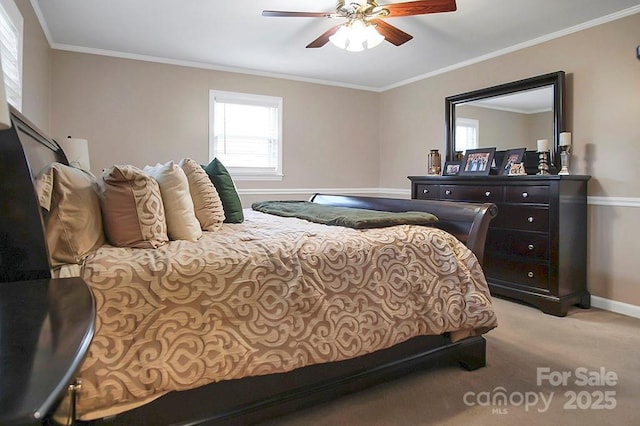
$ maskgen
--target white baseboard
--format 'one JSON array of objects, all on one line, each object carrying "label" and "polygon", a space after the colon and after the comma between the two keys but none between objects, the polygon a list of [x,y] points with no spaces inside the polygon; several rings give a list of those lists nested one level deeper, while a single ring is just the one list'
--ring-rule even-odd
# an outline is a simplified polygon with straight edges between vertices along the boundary
[{"label": "white baseboard", "polygon": [[638,306],[626,303],[608,299],[596,296],[591,296],[591,303],[592,307],[593,307],[613,312],[629,316],[636,318],[640,318],[640,306]]}]

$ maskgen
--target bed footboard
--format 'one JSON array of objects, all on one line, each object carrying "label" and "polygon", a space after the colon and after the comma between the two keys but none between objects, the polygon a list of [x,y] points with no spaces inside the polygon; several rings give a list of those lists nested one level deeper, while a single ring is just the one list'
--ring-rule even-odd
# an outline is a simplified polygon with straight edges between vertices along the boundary
[{"label": "bed footboard", "polygon": [[421,336],[380,351],[349,360],[304,367],[291,372],[224,381],[181,392],[171,392],[148,404],[107,419],[76,423],[82,426],[115,426],[167,424],[176,425],[244,425],[257,423],[336,399],[342,396],[393,380],[419,370],[455,365],[459,365],[468,370],[485,367],[486,340],[481,336],[471,337],[454,343],[445,335],[435,336]]},{"label": "bed footboard", "polygon": [[324,205],[359,208],[374,210],[395,212],[412,211],[422,211],[431,213],[437,216],[439,220],[435,226],[452,234],[466,245],[476,256],[478,260],[482,265],[485,244],[489,223],[497,214],[498,210],[496,205],[491,203],[475,203],[387,198],[377,197],[333,195],[317,193],[311,197],[310,201]]}]

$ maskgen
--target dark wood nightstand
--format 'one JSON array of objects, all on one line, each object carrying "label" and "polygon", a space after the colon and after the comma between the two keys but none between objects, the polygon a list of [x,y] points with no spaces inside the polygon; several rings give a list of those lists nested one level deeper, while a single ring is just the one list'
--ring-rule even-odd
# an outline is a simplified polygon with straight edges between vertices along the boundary
[{"label": "dark wood nightstand", "polygon": [[29,424],[42,422],[63,395],[68,385],[72,383],[93,336],[95,321],[95,306],[92,292],[81,278],[49,279],[0,283],[0,425]]}]

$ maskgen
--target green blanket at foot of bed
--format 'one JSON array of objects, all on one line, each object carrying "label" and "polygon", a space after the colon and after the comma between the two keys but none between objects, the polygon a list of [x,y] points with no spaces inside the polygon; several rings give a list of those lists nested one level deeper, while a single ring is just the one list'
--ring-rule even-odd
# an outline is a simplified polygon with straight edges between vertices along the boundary
[{"label": "green blanket at foot of bed", "polygon": [[430,213],[417,211],[399,212],[389,212],[346,207],[326,206],[307,201],[266,201],[253,203],[252,207],[255,211],[286,217],[295,217],[317,223],[360,229],[385,227],[404,224],[417,225],[430,225],[438,220],[436,216]]}]

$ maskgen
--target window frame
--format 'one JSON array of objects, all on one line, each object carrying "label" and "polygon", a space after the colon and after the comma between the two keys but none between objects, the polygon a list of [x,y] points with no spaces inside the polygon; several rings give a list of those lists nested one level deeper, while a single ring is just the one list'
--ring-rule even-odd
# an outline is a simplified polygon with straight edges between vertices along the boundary
[{"label": "window frame", "polygon": [[[6,18],[11,25],[15,28],[16,42],[16,57],[11,56],[11,61],[9,61],[16,68],[17,80],[7,78],[8,76],[4,70],[9,58],[5,55],[1,56],[3,79],[5,86],[5,94],[8,102],[19,111],[22,111],[23,91],[23,56],[24,34],[24,19],[14,0],[0,0],[0,19]],[[1,47],[6,44],[3,40],[0,32],[0,51],[5,51]],[[14,84],[16,88],[9,88],[10,83]]]},{"label": "window frame", "polygon": [[283,178],[283,138],[282,134],[283,124],[283,98],[280,97],[227,91],[215,90],[209,90],[209,121],[208,152],[209,162],[215,157],[215,111],[216,103],[233,103],[242,105],[263,106],[277,109],[277,114],[276,161],[277,163],[275,167],[241,167],[225,165],[232,177],[236,180],[273,181],[281,181]]},{"label": "window frame", "polygon": [[464,149],[460,149],[457,145],[458,139],[457,137],[455,138],[456,142],[456,146],[454,147],[454,151],[465,151],[471,149],[477,149],[479,144],[479,120],[469,118],[457,117],[455,123],[455,133],[459,125],[460,127],[473,128],[475,131],[475,146],[468,146]]}]

